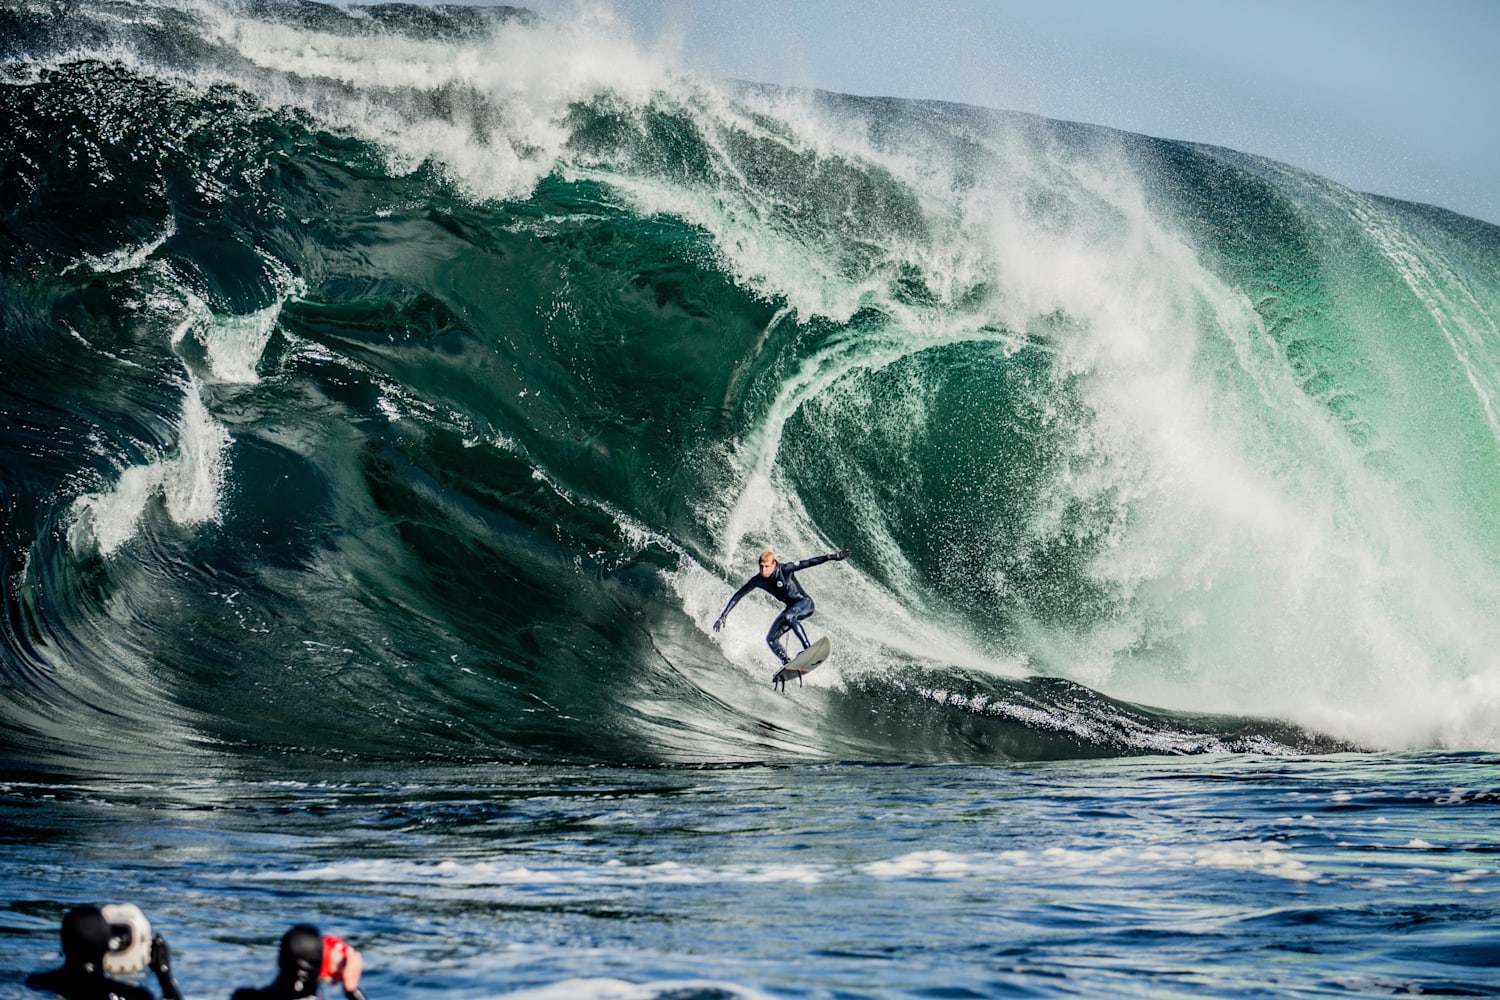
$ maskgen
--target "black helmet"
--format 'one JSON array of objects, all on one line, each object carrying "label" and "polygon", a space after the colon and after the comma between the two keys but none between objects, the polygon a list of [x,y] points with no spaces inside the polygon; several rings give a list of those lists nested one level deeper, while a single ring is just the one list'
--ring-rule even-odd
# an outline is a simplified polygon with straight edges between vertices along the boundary
[{"label": "black helmet", "polygon": [[311,996],[316,992],[322,961],[322,939],[317,927],[307,924],[299,924],[287,931],[281,941],[278,963],[281,979],[290,989],[291,995],[295,997]]},{"label": "black helmet", "polygon": [[61,929],[61,945],[66,964],[90,967],[88,971],[98,971],[109,948],[111,931],[109,923],[98,906],[79,906],[69,911],[63,918]]}]

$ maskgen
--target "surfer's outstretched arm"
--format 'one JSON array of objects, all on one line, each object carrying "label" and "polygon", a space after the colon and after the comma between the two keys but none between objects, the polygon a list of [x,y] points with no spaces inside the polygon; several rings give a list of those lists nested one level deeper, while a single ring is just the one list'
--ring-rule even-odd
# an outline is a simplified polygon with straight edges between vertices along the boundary
[{"label": "surfer's outstretched arm", "polygon": [[757,583],[757,577],[752,577],[733,594],[713,625],[713,631],[718,632],[724,625],[728,614],[737,604]]},{"label": "surfer's outstretched arm", "polygon": [[786,564],[784,568],[786,572],[795,572],[807,568],[823,564],[829,561],[843,561],[849,554],[849,549],[843,549],[836,552],[814,557],[791,564]]}]

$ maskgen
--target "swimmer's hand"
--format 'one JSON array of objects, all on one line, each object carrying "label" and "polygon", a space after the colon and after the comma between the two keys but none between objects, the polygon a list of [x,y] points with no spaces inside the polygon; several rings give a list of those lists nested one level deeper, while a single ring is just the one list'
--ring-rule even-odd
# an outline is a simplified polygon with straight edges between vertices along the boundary
[{"label": "swimmer's hand", "polygon": [[152,937],[151,951],[148,967],[157,977],[163,1000],[182,1000],[182,993],[172,974],[170,950],[164,938],[158,934]]},{"label": "swimmer's hand", "polygon": [[149,969],[159,977],[170,974],[170,950],[164,938],[158,934],[153,937],[151,944],[151,950],[149,962]]}]

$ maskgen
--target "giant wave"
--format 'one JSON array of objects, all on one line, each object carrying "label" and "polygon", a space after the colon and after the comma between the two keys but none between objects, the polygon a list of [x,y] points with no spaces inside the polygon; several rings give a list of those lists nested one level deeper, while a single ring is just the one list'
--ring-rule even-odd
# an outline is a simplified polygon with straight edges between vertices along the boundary
[{"label": "giant wave", "polygon": [[[606,17],[562,23],[507,9],[105,0],[12,5],[4,18],[3,269],[3,737],[13,752],[46,761],[287,752],[366,757],[649,762],[781,759],[996,760],[1225,751],[1304,752],[1353,747],[1494,747],[1500,738],[1500,414],[1500,229],[1436,209],[1375,197],[1249,154],[962,106],[859,98],[704,80],[623,41]],[[847,545],[851,560],[807,574],[836,663],[790,698],[772,694],[761,636],[771,610],[747,601],[720,638],[705,627],[764,547],[794,558]]]}]

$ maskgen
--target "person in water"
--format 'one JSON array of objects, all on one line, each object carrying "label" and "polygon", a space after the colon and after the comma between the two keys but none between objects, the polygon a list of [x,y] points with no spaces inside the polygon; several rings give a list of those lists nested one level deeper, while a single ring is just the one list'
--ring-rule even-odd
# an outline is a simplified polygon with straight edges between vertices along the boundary
[{"label": "person in water", "polygon": [[337,937],[321,935],[317,927],[307,924],[298,924],[287,931],[282,937],[278,958],[278,976],[270,985],[262,988],[240,988],[233,993],[232,1000],[295,1000],[318,995],[321,982],[337,982],[350,1000],[366,1000],[358,985],[362,972],[362,958],[359,952]]},{"label": "person in water", "polygon": [[848,557],[849,550],[844,550],[792,563],[779,563],[772,551],[762,552],[759,558],[759,573],[751,578],[735,592],[713,625],[715,633],[722,628],[728,615],[742,598],[753,589],[763,589],[786,605],[773,622],[766,636],[767,643],[773,653],[783,665],[791,661],[779,640],[788,630],[792,631],[805,650],[810,644],[801,622],[814,613],[814,603],[801,587],[795,576],[798,571],[830,561],[840,561]]},{"label": "person in water", "polygon": [[[111,924],[98,906],[80,906],[71,910],[64,916],[61,927],[61,942],[64,964],[58,969],[34,974],[26,980],[31,989],[52,992],[70,1000],[155,1000],[150,991],[144,987],[112,978],[104,972],[104,956],[109,952],[114,934]],[[157,976],[163,1000],[182,1000],[182,994],[171,972],[169,948],[161,934],[152,937],[148,968]]]}]

